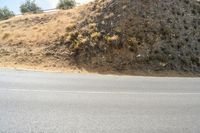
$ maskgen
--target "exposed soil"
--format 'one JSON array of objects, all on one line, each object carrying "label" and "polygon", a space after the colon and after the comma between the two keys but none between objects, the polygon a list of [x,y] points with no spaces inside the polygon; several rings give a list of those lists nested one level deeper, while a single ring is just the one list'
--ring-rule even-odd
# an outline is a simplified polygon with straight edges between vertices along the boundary
[{"label": "exposed soil", "polygon": [[77,22],[80,18],[79,17],[82,13],[83,7],[79,7],[71,10],[63,11],[58,11],[49,13],[37,14],[29,14],[15,17],[5,21],[0,21],[0,66],[3,67],[30,68],[34,69],[59,70],[73,70],[77,68],[71,65],[70,57],[69,56],[70,52],[66,45],[62,45],[63,37],[66,33],[66,28]]},{"label": "exposed soil", "polygon": [[42,69],[64,71],[81,71],[96,72],[106,74],[123,74],[140,75],[173,76],[177,75],[186,76],[199,76],[200,72],[200,2],[197,0],[173,0],[171,1],[163,0],[97,0],[86,5],[80,6],[70,10],[57,12],[32,15],[19,16],[5,21],[0,21],[0,66],[10,67],[23,67],[35,69]]}]

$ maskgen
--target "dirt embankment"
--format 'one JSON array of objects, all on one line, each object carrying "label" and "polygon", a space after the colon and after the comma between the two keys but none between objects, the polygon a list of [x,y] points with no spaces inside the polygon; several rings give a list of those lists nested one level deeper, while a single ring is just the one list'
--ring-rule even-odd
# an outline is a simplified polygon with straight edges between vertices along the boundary
[{"label": "dirt embankment", "polygon": [[39,14],[29,14],[15,17],[5,21],[0,21],[0,67],[8,67],[27,68],[36,69],[59,70],[67,70],[75,69],[70,62],[69,55],[70,53],[68,48],[63,43],[63,37],[66,33],[66,28],[70,27],[76,23],[80,19],[80,15],[84,15],[83,10],[84,8],[81,6],[71,10],[63,11],[59,11],[47,13]]},{"label": "dirt embankment", "polygon": [[150,0],[97,0],[89,4],[81,6],[71,10],[52,13],[48,13],[36,15],[27,15],[0,22],[0,62],[1,66],[17,66],[24,65],[29,67],[44,68],[48,69],[65,70],[83,69],[90,72],[127,74],[148,75],[160,74],[169,75],[175,75],[178,73],[183,73],[200,74],[200,2],[197,0],[174,0],[170,1]]}]

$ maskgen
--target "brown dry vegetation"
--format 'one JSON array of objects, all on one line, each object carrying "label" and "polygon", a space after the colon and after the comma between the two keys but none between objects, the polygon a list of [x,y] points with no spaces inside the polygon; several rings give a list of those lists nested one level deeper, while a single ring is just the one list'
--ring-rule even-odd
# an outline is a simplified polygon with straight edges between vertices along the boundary
[{"label": "brown dry vegetation", "polygon": [[5,21],[0,21],[0,67],[16,67],[25,68],[40,69],[44,69],[53,70],[51,69],[66,70],[75,69],[75,67],[71,66],[68,55],[69,51],[67,47],[60,44],[63,40],[62,38],[66,33],[66,29],[73,27],[80,18],[80,14],[84,15],[83,12],[83,7],[80,7],[65,11],[59,11],[47,13],[39,14],[27,14],[22,16],[18,16]]},{"label": "brown dry vegetation", "polygon": [[200,72],[200,2],[196,0],[174,0],[170,1],[150,0],[97,0],[86,5],[80,6],[70,10],[33,15],[20,16],[4,21],[0,22],[0,66],[26,67],[27,68],[57,70],[57,71],[85,70],[91,72],[125,74],[148,75],[165,75],[165,76],[181,74],[198,75]]}]

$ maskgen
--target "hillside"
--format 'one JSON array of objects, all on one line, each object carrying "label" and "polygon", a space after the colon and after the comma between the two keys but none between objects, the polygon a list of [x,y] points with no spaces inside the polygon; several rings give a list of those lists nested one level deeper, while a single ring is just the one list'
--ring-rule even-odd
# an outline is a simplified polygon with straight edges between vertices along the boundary
[{"label": "hillside", "polygon": [[67,47],[61,44],[63,41],[63,36],[65,35],[67,27],[70,27],[76,23],[80,18],[80,14],[84,15],[83,12],[83,7],[80,6],[71,10],[63,11],[59,11],[40,14],[28,14],[20,16],[17,16],[5,21],[0,21],[0,67],[9,67],[26,68],[37,69],[58,70],[67,69],[71,70],[71,67],[69,59],[68,60],[69,51]]},{"label": "hillside", "polygon": [[200,2],[197,0],[174,0],[170,1],[150,0],[97,0],[87,5],[84,5],[68,11],[61,11],[54,13],[50,13],[24,16],[0,22],[1,31],[0,38],[0,57],[1,65],[8,66],[11,64],[15,66],[21,65],[50,68],[55,68],[59,70],[63,68],[72,69],[76,68],[94,72],[107,73],[114,72],[121,73],[134,74],[140,72],[144,75],[148,73],[169,72],[181,72],[200,73]]}]

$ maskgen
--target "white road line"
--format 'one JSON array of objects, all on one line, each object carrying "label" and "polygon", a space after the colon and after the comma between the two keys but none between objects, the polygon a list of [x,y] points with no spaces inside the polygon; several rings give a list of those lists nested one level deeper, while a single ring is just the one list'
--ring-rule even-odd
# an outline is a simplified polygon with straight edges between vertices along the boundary
[{"label": "white road line", "polygon": [[176,92],[114,92],[104,91],[106,92],[95,91],[91,92],[93,91],[88,92],[90,91],[69,91],[53,90],[34,90],[18,89],[0,89],[0,91],[4,91],[9,92],[13,91],[16,92],[34,92],[49,93],[63,93],[78,94],[108,94],[123,95],[200,95],[200,92],[193,93],[189,92],[182,92],[184,93]]}]

